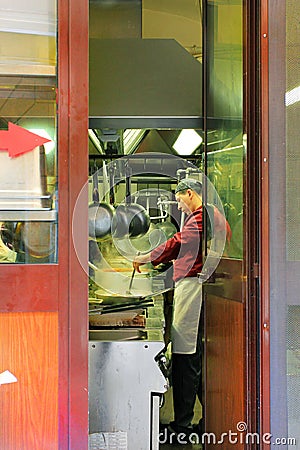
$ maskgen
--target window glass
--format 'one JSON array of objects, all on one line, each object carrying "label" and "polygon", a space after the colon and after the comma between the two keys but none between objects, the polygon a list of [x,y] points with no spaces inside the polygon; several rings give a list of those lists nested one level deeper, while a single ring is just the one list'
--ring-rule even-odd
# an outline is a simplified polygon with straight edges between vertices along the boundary
[{"label": "window glass", "polygon": [[[232,0],[216,1],[212,0],[207,3],[207,14],[208,18],[207,31],[207,132],[206,136],[207,146],[207,173],[219,194],[229,223],[232,231],[232,236],[230,244],[226,250],[228,256],[234,258],[243,258],[243,183],[244,163],[246,147],[246,140],[243,134],[243,24],[243,1]],[[230,26],[228,21],[230,16]]]},{"label": "window glass", "polygon": [[56,3],[52,0],[36,2],[32,0],[27,2],[25,12],[23,3],[14,2],[14,7],[10,9],[1,9],[2,13],[0,18],[2,51],[0,57],[0,235],[0,262],[41,263],[57,262],[57,207],[58,203],[57,184],[56,114]]}]

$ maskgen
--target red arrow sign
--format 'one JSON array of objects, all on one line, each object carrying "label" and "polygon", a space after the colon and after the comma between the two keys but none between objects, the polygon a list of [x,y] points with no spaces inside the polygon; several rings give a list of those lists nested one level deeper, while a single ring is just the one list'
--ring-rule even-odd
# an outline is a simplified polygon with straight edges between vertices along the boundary
[{"label": "red arrow sign", "polygon": [[42,137],[8,121],[8,130],[0,130],[0,150],[4,150],[8,151],[9,156],[13,158],[30,151],[39,146],[52,140]]}]

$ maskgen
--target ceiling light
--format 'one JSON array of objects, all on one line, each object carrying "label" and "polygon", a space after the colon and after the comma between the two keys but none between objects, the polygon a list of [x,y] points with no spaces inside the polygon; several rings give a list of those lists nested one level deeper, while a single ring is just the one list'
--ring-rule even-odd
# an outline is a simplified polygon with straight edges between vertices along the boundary
[{"label": "ceiling light", "polygon": [[125,129],[123,135],[123,140],[124,154],[129,154],[133,153],[137,146],[140,142],[145,133],[145,129]]},{"label": "ceiling light", "polygon": [[174,150],[180,155],[190,155],[199,147],[202,142],[202,138],[195,130],[191,129],[185,129],[180,132],[180,133],[177,139],[173,145]]}]

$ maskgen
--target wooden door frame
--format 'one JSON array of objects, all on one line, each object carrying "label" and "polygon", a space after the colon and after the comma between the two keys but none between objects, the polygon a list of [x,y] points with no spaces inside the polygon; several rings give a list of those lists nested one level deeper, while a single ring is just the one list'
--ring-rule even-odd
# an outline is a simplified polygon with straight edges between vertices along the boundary
[{"label": "wooden door frame", "polygon": [[[259,331],[260,335],[260,388],[259,392],[260,408],[259,423],[261,436],[265,433],[270,433],[270,240],[269,231],[270,227],[269,206],[269,0],[260,0],[260,26],[259,30],[260,36],[259,42],[260,46],[260,71],[259,75],[260,79],[260,145],[260,274],[260,314],[259,321],[260,327]],[[260,448],[265,449],[270,446],[265,443],[262,443]]]},{"label": "wooden door frame", "polygon": [[[245,344],[247,371],[246,377],[247,407],[246,414],[248,431],[253,433],[258,432],[261,440],[264,433],[270,433],[270,294],[269,227],[270,223],[269,214],[269,168],[268,164],[269,152],[269,49],[268,41],[269,11],[269,0],[244,0],[244,12],[245,72],[244,95],[245,100],[244,113],[248,146],[245,170],[245,184],[246,218],[244,224],[246,232],[244,250],[245,269],[244,273],[246,294],[245,320],[246,328]],[[260,448],[266,448],[267,444],[260,441]]]},{"label": "wooden door frame", "polygon": [[[245,316],[247,327],[246,333],[247,371],[247,390],[249,394],[247,405],[247,424],[249,430],[259,432],[262,440],[263,433],[270,433],[270,353],[269,330],[270,310],[269,299],[270,295],[269,288],[269,181],[268,154],[268,127],[269,101],[268,80],[269,76],[268,57],[268,0],[246,0],[246,31],[245,41],[246,45],[245,66],[247,77],[245,89],[246,104],[245,108],[246,130],[248,138],[246,189],[247,216],[245,225],[246,229],[245,257],[248,262],[245,275],[248,281],[247,290],[247,300]],[[261,442],[261,448],[267,445]]]},{"label": "wooden door frame", "polygon": [[247,177],[246,187],[247,203],[247,217],[246,256],[249,262],[246,275],[248,281],[248,298],[246,310],[247,336],[247,358],[248,370],[247,389],[250,394],[247,410],[247,418],[248,428],[259,433],[260,439],[260,448],[265,449],[270,446],[262,440],[263,435],[270,433],[270,258],[270,240],[269,231],[270,227],[269,208],[269,43],[269,0],[246,0],[246,68],[247,72],[246,93],[246,106],[245,115],[247,124],[248,144]]},{"label": "wooden door frame", "polygon": [[[87,275],[88,243],[87,215],[88,201],[87,193],[82,197],[81,216],[75,219],[82,232],[81,240],[73,241],[73,213],[81,188],[86,185],[88,178],[88,39],[89,32],[88,23],[89,6],[88,0],[58,0],[58,133],[60,197],[59,232],[60,241],[59,250],[59,343],[60,351],[59,358],[60,374],[59,397],[59,449],[84,450],[88,448],[88,279]],[[81,256],[81,261],[78,260],[77,251]]]}]

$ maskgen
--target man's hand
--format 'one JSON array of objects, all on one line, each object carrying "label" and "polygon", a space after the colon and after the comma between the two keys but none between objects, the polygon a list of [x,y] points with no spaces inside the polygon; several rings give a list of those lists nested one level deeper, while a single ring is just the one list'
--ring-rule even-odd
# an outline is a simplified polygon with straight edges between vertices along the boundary
[{"label": "man's hand", "polygon": [[151,253],[148,253],[144,255],[136,255],[136,256],[133,261],[133,268],[139,273],[141,273],[140,266],[145,264],[151,261]]}]

